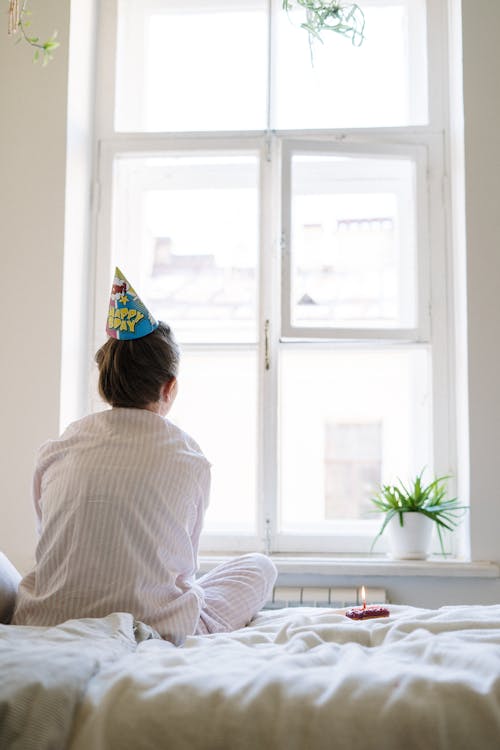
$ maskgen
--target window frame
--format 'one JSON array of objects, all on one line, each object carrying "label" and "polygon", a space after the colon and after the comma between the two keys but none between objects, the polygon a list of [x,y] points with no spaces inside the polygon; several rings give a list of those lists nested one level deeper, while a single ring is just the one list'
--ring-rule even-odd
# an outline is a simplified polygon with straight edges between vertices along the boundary
[{"label": "window frame", "polygon": [[[457,476],[456,443],[454,436],[454,408],[455,388],[452,366],[454,353],[453,290],[450,269],[451,257],[447,239],[448,206],[446,193],[445,154],[446,75],[440,34],[446,29],[444,2],[427,3],[429,91],[429,125],[409,127],[286,131],[258,131],[179,133],[127,133],[114,131],[115,68],[117,17],[117,0],[102,0],[99,30],[96,105],[96,147],[93,214],[94,318],[91,337],[95,349],[103,342],[102,311],[107,304],[112,232],[112,163],[117,154],[145,155],[182,150],[189,152],[200,150],[225,151],[256,149],[261,153],[260,196],[260,299],[258,315],[259,410],[257,495],[258,499],[257,535],[202,535],[200,550],[215,552],[241,552],[257,549],[268,553],[329,554],[363,554],[369,551],[376,523],[360,521],[345,523],[336,534],[292,536],[278,532],[278,410],[268,405],[278,403],[279,357],[281,347],[306,345],[309,339],[326,346],[352,346],[354,342],[385,341],[393,346],[430,345],[432,354],[433,430],[434,467],[437,473]],[[419,228],[417,245],[419,304],[419,323],[415,329],[334,329],[300,329],[287,323],[284,311],[289,295],[289,283],[281,284],[289,266],[289,234],[290,158],[295,149],[321,152],[412,156],[417,167],[417,220]],[[383,553],[386,544],[382,538],[376,550]],[[274,77],[269,73],[271,91]],[[453,539],[452,553],[458,551]]]},{"label": "window frame", "polygon": [[[429,341],[430,333],[429,304],[430,288],[428,268],[429,260],[429,240],[425,175],[428,173],[426,145],[414,143],[398,143],[379,140],[363,141],[357,138],[343,136],[338,142],[316,139],[283,139],[282,154],[282,208],[281,231],[282,271],[281,288],[282,292],[281,325],[283,338],[293,338],[340,340],[374,340]],[[363,156],[368,157],[411,158],[415,166],[415,193],[416,205],[415,220],[417,231],[415,254],[417,264],[415,291],[417,306],[416,327],[371,327],[325,326],[319,327],[294,325],[291,320],[291,268],[292,260],[291,236],[292,208],[291,161],[295,154],[300,155]]]}]

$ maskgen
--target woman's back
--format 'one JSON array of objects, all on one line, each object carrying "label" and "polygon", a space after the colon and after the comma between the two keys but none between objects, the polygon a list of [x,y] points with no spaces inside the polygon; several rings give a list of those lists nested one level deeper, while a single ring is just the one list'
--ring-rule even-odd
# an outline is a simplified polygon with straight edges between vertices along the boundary
[{"label": "woman's back", "polygon": [[194,441],[174,425],[157,414],[143,409],[116,408],[86,417],[72,424],[60,439],[48,442],[40,449],[34,482],[35,502],[41,525],[36,570],[22,581],[13,622],[20,624],[51,625],[72,617],[102,616],[114,611],[128,611],[170,637],[179,629],[190,630],[199,617],[200,597],[194,579],[197,564],[196,553],[204,512],[209,496],[209,464]]}]

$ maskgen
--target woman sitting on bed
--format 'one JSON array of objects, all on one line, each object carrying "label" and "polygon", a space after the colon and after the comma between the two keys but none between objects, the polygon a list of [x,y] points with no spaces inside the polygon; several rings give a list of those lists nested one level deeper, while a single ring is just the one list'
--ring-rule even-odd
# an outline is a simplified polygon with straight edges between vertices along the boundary
[{"label": "woman sitting on bed", "polygon": [[176,396],[179,350],[169,326],[155,321],[121,273],[116,269],[107,324],[108,341],[96,353],[100,394],[113,408],[87,416],[71,424],[59,439],[50,441],[40,448],[34,479],[34,499],[40,533],[34,570],[22,579],[12,623],[31,625],[53,625],[71,618],[101,617],[115,611],[126,611],[156,629],[164,638],[180,645],[187,635],[231,631],[247,624],[268,598],[277,574],[273,563],[262,554],[248,554],[220,565],[196,580],[198,543],[209,498],[210,466],[197,443],[189,436],[165,418]]}]

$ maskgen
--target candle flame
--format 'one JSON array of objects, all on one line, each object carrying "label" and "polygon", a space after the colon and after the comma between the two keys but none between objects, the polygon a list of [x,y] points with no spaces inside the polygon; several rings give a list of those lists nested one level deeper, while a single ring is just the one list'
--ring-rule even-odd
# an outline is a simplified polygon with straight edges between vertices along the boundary
[{"label": "candle flame", "polygon": [[364,610],[366,607],[366,593],[365,586],[362,586],[361,588],[361,592],[362,604]]}]

